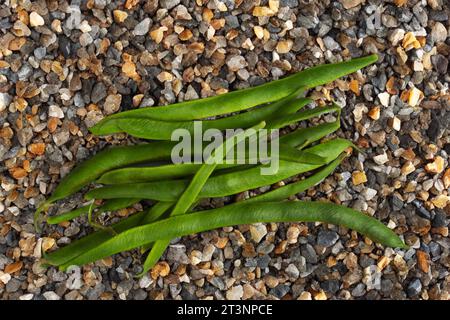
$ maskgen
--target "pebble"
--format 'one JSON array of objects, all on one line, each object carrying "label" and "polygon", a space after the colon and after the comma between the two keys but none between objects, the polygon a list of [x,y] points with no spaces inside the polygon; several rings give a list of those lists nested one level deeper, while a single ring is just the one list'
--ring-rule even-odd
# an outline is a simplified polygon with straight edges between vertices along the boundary
[{"label": "pebble", "polygon": [[112,94],[107,96],[104,104],[103,108],[106,114],[111,114],[117,112],[120,108],[122,97],[120,94]]},{"label": "pebble", "polygon": [[448,34],[447,31],[446,27],[441,23],[440,22],[436,22],[433,26],[431,30],[431,38],[432,38],[434,42],[444,42],[446,39]]},{"label": "pebble", "polygon": [[12,101],[12,97],[7,93],[0,93],[0,112],[4,111],[10,104]]},{"label": "pebble", "polygon": [[226,295],[226,299],[229,300],[240,300],[242,297],[244,293],[243,287],[240,285],[236,286],[235,286],[228,290],[227,289]]},{"label": "pebble", "polygon": [[61,108],[56,105],[51,105],[49,108],[49,116],[52,117],[61,119],[64,118],[64,114]]},{"label": "pebble", "polygon": [[137,36],[142,36],[148,33],[151,25],[151,19],[147,17],[148,18],[146,18],[136,25],[133,31],[133,34]]},{"label": "pebble", "polygon": [[159,3],[162,8],[165,8],[169,10],[173,8],[179,4],[180,4],[181,0],[160,0]]},{"label": "pebble", "polygon": [[255,243],[259,243],[264,237],[267,233],[267,229],[265,225],[263,224],[254,224],[250,226],[250,231],[252,239]]},{"label": "pebble", "polygon": [[291,263],[291,264],[287,265],[289,266],[285,269],[286,274],[291,278],[298,278],[300,273],[298,269],[295,265]]},{"label": "pebble", "polygon": [[46,291],[48,292],[44,292],[43,295],[46,300],[60,300],[61,298],[53,291]]},{"label": "pebble", "polygon": [[334,245],[337,241],[339,239],[339,235],[335,232],[330,230],[321,230],[318,235],[317,240],[317,244],[324,247],[330,247]]},{"label": "pebble", "polygon": [[247,63],[244,57],[240,56],[234,56],[228,60],[227,63],[229,70],[234,72],[246,67],[247,65]]},{"label": "pebble", "polygon": [[34,11],[30,13],[29,18],[30,26],[32,27],[36,27],[43,26],[45,23],[44,19],[36,12]]},{"label": "pebble", "polygon": [[407,289],[407,293],[409,297],[414,297],[418,295],[422,290],[422,284],[420,280],[421,279],[413,279],[408,285]]}]

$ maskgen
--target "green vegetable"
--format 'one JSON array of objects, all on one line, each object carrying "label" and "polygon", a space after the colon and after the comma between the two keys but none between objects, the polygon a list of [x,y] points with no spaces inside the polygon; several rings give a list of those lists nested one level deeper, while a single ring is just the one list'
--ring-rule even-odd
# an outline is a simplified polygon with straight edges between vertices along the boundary
[{"label": "green vegetable", "polygon": [[202,99],[183,102],[168,106],[143,108],[134,110],[127,111],[112,115],[102,120],[98,124],[91,128],[91,132],[96,133],[108,126],[108,122],[114,119],[135,117],[133,118],[150,118],[156,120],[176,121],[195,120],[244,110],[259,105],[279,100],[287,96],[296,90],[302,87],[308,89],[331,82],[341,77],[354,72],[377,61],[377,54],[368,56],[334,64],[322,65],[304,70],[295,74],[280,80],[274,81],[255,87],[231,92],[217,96]]},{"label": "green vegetable", "polygon": [[[260,175],[261,166],[252,167],[248,169],[212,177],[208,181],[200,194],[200,198],[218,197],[222,197],[242,192],[248,190],[272,184],[295,175],[316,169],[322,165],[317,165],[284,161],[280,160],[278,172],[273,175]],[[128,198],[137,197],[143,199],[149,199],[161,201],[176,201],[188,185],[188,180],[166,180],[155,182],[112,185],[91,190],[84,197],[89,200],[98,199]],[[345,139],[335,139],[307,149],[308,153],[314,154],[324,158],[326,162],[331,162],[337,157],[347,148],[353,144]]]},{"label": "green vegetable", "polygon": [[116,253],[133,249],[150,242],[162,239],[170,239],[232,225],[249,224],[260,222],[321,222],[344,226],[356,231],[381,244],[396,248],[406,248],[406,246],[396,234],[377,220],[349,208],[330,203],[298,201],[294,202],[281,202],[243,203],[238,206],[226,206],[222,208],[197,212],[191,214],[176,216],[145,225],[129,229],[117,235],[60,266],[64,270],[71,265],[83,265],[106,257]]}]

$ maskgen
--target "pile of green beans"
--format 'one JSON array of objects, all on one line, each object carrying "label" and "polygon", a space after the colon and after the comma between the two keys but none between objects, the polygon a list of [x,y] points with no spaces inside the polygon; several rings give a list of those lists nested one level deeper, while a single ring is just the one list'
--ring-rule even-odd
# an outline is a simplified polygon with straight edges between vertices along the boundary
[{"label": "pile of green beans", "polygon": [[[108,116],[89,130],[95,135],[105,135],[123,132],[138,138],[150,140],[137,145],[114,147],[102,151],[80,164],[60,182],[50,197],[35,212],[35,227],[40,228],[42,215],[54,202],[65,198],[94,183],[98,186],[85,192],[85,199],[91,202],[74,210],[45,218],[48,224],[58,224],[87,214],[90,225],[98,230],[51,253],[44,253],[45,264],[57,266],[63,271],[72,265],[84,265],[123,251],[138,248],[143,252],[149,251],[140,275],[149,271],[160,258],[173,238],[231,225],[265,222],[315,221],[341,225],[353,229],[381,244],[393,247],[406,248],[402,240],[391,230],[375,219],[351,209],[329,203],[319,202],[284,201],[316,185],[332,173],[348,154],[347,149],[354,146],[349,140],[326,137],[340,127],[340,107],[335,104],[300,111],[313,100],[304,97],[309,89],[331,82],[377,61],[376,54],[340,63],[321,65],[263,85],[203,99],[184,102],[162,107],[150,107],[127,111]],[[266,164],[252,162],[249,156],[244,163],[186,163],[174,164],[170,162],[171,152],[176,143],[171,138],[173,131],[181,128],[194,133],[194,121],[202,121],[202,130],[213,129],[223,130],[240,128],[244,130],[226,141],[224,155],[244,139],[255,139],[257,131],[263,128],[280,129],[320,116],[326,113],[336,113],[336,121],[296,129],[279,137],[279,170],[271,175],[261,175],[260,171]],[[304,174],[304,178],[246,200],[226,205],[222,208],[199,211],[195,208],[202,199],[228,196],[274,184]],[[107,226],[97,223],[98,214],[129,207],[144,200],[155,203],[146,209]],[[204,119],[216,116],[222,116],[217,119]],[[217,146],[212,156],[219,152]]]}]

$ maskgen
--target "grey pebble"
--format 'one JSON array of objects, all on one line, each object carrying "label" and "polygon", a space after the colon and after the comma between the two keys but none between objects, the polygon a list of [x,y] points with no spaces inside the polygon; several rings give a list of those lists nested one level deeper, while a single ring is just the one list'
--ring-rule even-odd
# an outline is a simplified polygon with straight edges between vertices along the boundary
[{"label": "grey pebble", "polygon": [[320,230],[317,239],[317,244],[324,247],[329,247],[335,244],[339,238],[339,236],[336,232],[329,230]]},{"label": "grey pebble", "polygon": [[421,291],[422,289],[422,285],[421,280],[416,278],[409,283],[407,289],[407,293],[409,297],[414,297],[418,295]]}]

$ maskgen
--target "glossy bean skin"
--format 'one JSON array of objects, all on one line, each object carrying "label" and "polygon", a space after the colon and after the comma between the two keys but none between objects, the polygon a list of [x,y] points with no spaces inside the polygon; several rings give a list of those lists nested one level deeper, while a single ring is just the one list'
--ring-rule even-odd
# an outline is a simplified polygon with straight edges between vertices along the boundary
[{"label": "glossy bean skin", "polygon": [[340,107],[336,106],[329,107],[317,107],[313,109],[305,110],[301,112],[293,114],[287,115],[283,115],[279,117],[269,120],[267,126],[269,128],[281,128],[295,123],[301,121],[310,119],[331,112],[340,111]]},{"label": "glossy bean skin", "polygon": [[[260,166],[254,167],[234,173],[224,174],[210,178],[200,194],[200,198],[221,197],[272,184],[298,174],[313,170],[321,166],[309,164],[289,162],[280,160],[278,173],[274,175],[260,175]],[[124,198],[136,197],[161,201],[176,201],[188,184],[187,180],[169,180],[146,183],[139,183],[119,185],[113,185],[91,190],[86,194],[85,198],[89,200],[94,199],[101,199]],[[325,162],[331,162],[337,157],[347,148],[353,144],[347,140],[341,139],[335,139],[304,150],[325,158]]]},{"label": "glossy bean skin", "polygon": [[[302,192],[318,183],[331,173],[344,157],[340,155],[337,159],[311,176],[303,180],[289,184],[255,197],[245,200],[246,203],[256,202],[284,200],[298,193]],[[47,255],[48,261],[55,265],[60,265],[70,260],[84,252],[89,250],[95,247],[99,244],[111,238],[111,234],[105,231],[97,231],[58,250]],[[173,202],[159,202],[151,208],[151,209],[126,218],[112,226],[115,231],[119,233],[136,226],[140,224],[147,224],[157,220],[173,205]],[[240,202],[228,206],[233,206],[241,204]],[[150,247],[146,245],[144,247],[148,249]]]},{"label": "glossy bean skin", "polygon": [[[182,164],[170,164],[158,166],[144,167],[130,167],[113,170],[107,172],[95,182],[103,184],[122,184],[153,181],[186,177],[194,174],[201,166],[201,164],[193,163],[184,163]],[[302,163],[313,164],[326,164],[325,159],[312,153],[299,151],[293,148],[280,145],[279,154],[280,160]],[[230,169],[234,168],[238,169],[240,167],[244,168],[249,167],[244,164],[234,163],[225,163],[216,165],[218,172],[222,172],[222,169]],[[248,164],[253,163],[251,159],[244,159],[245,163]]]},{"label": "glossy bean skin", "polygon": [[[66,246],[48,254],[44,254],[45,262],[50,265],[60,265],[93,248],[113,237],[110,231],[104,230],[99,230],[73,242]],[[151,209],[137,213],[118,222],[110,226],[116,233],[120,233],[126,230],[141,224],[147,224],[156,220],[173,205],[173,203],[157,202]]]},{"label": "glossy bean skin", "polygon": [[245,110],[254,106],[279,100],[287,96],[300,87],[311,88],[331,82],[345,75],[355,72],[360,69],[377,61],[378,57],[375,55],[368,56],[334,64],[321,65],[304,70],[280,80],[274,81],[255,87],[231,92],[221,95],[198,100],[187,101],[167,106],[142,108],[123,112],[109,116],[95,126],[99,128],[112,119],[125,118],[130,117],[141,118],[145,117],[157,120],[175,121],[196,120],[219,115]]},{"label": "glossy bean skin", "polygon": [[[110,134],[120,132],[124,132],[139,138],[157,140],[171,140],[172,133],[178,129],[184,129],[192,134],[194,131],[194,121],[165,121],[142,117],[138,118],[120,117],[122,118],[112,119],[102,125],[91,128],[92,133],[98,135]],[[295,99],[296,96],[303,92],[303,87],[285,98],[267,105],[242,113],[218,119],[201,121],[202,129],[204,131],[211,129],[223,130],[241,128],[248,128],[255,125],[260,122],[272,117],[273,113],[288,115],[300,109],[313,100],[306,98]]]},{"label": "glossy bean skin", "polygon": [[60,269],[64,270],[71,265],[83,265],[111,255],[138,247],[150,242],[162,239],[170,239],[228,226],[264,222],[320,222],[343,226],[356,231],[376,242],[394,248],[408,248],[401,239],[391,230],[377,220],[352,209],[331,203],[295,201],[296,202],[282,202],[242,203],[239,208],[226,206],[218,209],[196,212],[191,214],[175,216],[149,224],[129,229],[106,241],[94,248],[61,265]]},{"label": "glossy bean skin", "polygon": [[[257,134],[257,130],[261,129],[267,124],[263,122],[247,130],[239,133],[234,136],[229,138],[220,146],[214,150],[212,154],[198,170],[180,197],[176,202],[170,216],[176,216],[185,214],[194,204],[205,184],[217,166],[217,161],[208,162],[211,159],[215,160],[217,155],[221,155],[221,160],[225,157],[235,145],[239,144],[240,142]],[[169,245],[170,241],[171,240],[164,239],[156,241],[153,245],[152,248],[144,263],[142,273],[139,275],[143,275],[148,272],[160,258],[163,253]],[[221,154],[218,153],[220,149]]]},{"label": "glossy bean skin", "polygon": [[334,132],[339,129],[340,125],[340,121],[339,116],[336,121],[328,123],[321,124],[316,126],[298,129],[288,134],[281,136],[278,143],[293,147],[304,146],[319,140],[324,137]]},{"label": "glossy bean skin", "polygon": [[[122,197],[117,199],[111,199],[107,201],[103,204],[99,206],[94,204],[94,209],[98,210],[97,214],[108,211],[113,211],[122,209],[130,206],[140,201],[140,199],[128,198],[123,199]],[[86,205],[71,211],[61,214],[53,216],[47,218],[46,222],[49,224],[58,224],[65,221],[68,221],[85,214],[88,214],[90,207],[89,205]]]}]

